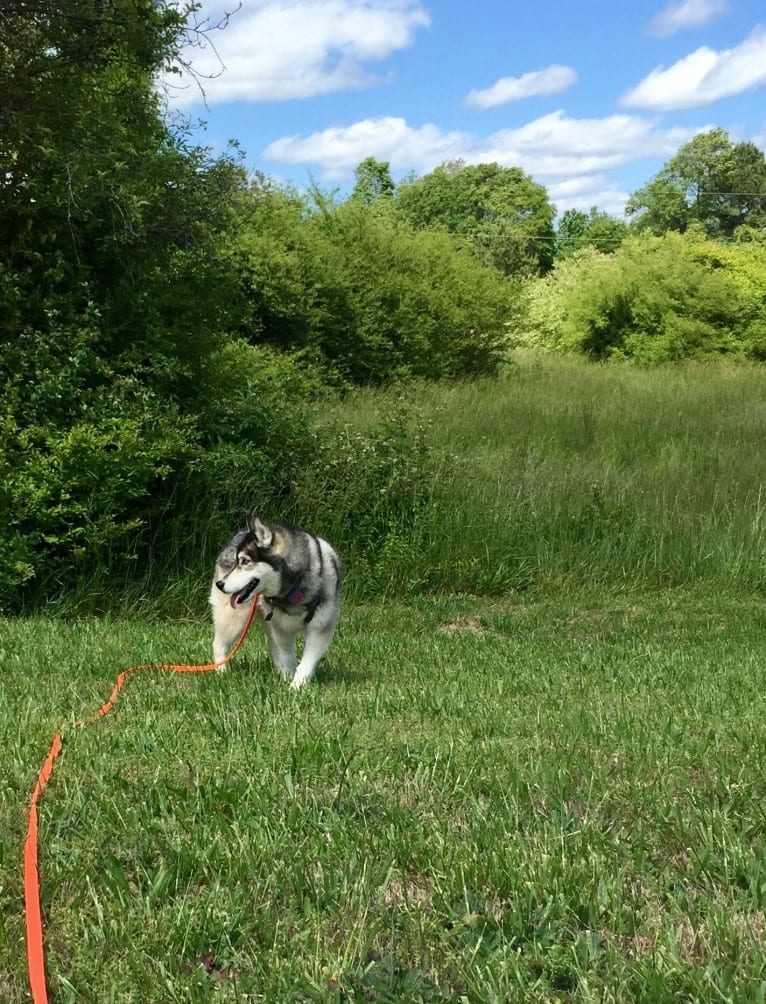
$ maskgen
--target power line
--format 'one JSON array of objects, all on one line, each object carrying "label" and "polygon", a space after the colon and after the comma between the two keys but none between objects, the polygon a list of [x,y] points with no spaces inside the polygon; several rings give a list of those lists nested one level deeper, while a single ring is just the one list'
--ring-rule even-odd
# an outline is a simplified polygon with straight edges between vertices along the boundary
[{"label": "power line", "polygon": [[739,197],[750,197],[766,199],[766,192],[762,191],[758,192],[743,192],[717,191],[699,190],[698,196],[716,196]]}]

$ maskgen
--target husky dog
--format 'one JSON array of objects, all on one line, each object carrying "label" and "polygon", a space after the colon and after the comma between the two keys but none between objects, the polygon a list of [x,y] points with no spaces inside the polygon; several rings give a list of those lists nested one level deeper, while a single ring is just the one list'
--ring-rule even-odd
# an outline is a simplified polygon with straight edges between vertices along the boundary
[{"label": "husky dog", "polygon": [[[258,517],[248,516],[246,528],[236,533],[217,558],[210,597],[215,631],[213,649],[215,662],[221,662],[243,631],[254,596],[259,596],[257,613],[266,632],[270,659],[295,690],[313,677],[317,664],[329,646],[338,620],[341,576],[340,561],[334,549],[323,539],[289,524],[267,524]],[[299,633],[306,633],[301,662],[296,659],[295,644]]]}]

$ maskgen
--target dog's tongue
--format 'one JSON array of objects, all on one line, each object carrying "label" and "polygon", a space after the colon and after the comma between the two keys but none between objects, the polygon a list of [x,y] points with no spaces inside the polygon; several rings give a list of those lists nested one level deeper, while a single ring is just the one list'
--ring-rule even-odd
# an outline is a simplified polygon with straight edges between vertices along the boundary
[{"label": "dog's tongue", "polygon": [[230,604],[234,610],[243,600],[243,594],[245,594],[246,590],[242,590],[238,592],[231,595]]},{"label": "dog's tongue", "polygon": [[248,586],[243,589],[231,595],[230,602],[231,607],[235,609],[239,605],[251,598],[254,591],[254,587]]}]

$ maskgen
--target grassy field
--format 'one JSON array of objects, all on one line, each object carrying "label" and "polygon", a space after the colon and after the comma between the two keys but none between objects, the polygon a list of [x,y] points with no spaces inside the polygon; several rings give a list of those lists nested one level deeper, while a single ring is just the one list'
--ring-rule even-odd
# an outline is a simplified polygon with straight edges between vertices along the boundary
[{"label": "grassy field", "polygon": [[[395,496],[387,515],[389,530],[379,544],[386,556],[385,569],[371,568],[366,554],[354,590],[375,582],[377,589],[463,591],[493,595],[500,591],[603,583],[616,588],[687,586],[701,581],[761,591],[766,587],[766,369],[702,364],[656,369],[597,366],[574,360],[523,359],[501,380],[446,386],[423,386],[401,401],[395,394],[357,393],[331,415],[338,427],[356,432],[386,416],[408,415],[428,455],[399,458],[400,480],[415,483],[408,513]],[[312,480],[303,505],[343,545],[350,529],[344,518],[360,495],[359,473],[365,462],[358,450],[346,480],[348,491],[326,508],[323,487]]]},{"label": "grassy field", "polygon": [[325,419],[338,436],[327,461],[294,486],[295,513],[339,545],[348,562],[347,603],[337,637],[312,689],[294,696],[267,664],[262,638],[249,639],[230,672],[191,677],[148,672],[131,678],[111,715],[77,730],[72,724],[104,702],[119,669],[152,661],[207,661],[211,641],[204,608],[209,555],[192,568],[190,556],[205,549],[178,545],[189,574],[159,597],[137,598],[119,617],[19,618],[0,622],[0,1001],[17,1004],[27,999],[21,897],[21,854],[30,792],[54,731],[64,729],[64,750],[41,807],[41,865],[49,976],[53,1002],[249,1002],[766,1001],[766,708],[764,703],[766,370],[695,365],[654,371],[524,359],[500,381],[415,389],[405,401],[390,393],[360,393],[336,405]]},{"label": "grassy field", "polygon": [[45,611],[67,614],[146,610],[176,618],[180,609],[204,615],[209,570],[220,547],[249,511],[319,529],[340,551],[346,567],[345,596],[353,602],[375,602],[380,598],[465,593],[487,596],[600,586],[621,591],[695,586],[766,594],[766,367],[697,363],[659,369],[596,365],[577,360],[522,357],[499,380],[416,385],[406,389],[357,391],[339,400],[317,404],[315,426],[307,429],[301,463],[286,470],[287,484],[267,486],[233,466],[216,479],[217,491],[178,498],[167,518],[146,531],[150,556],[92,568],[74,588],[45,597]]},{"label": "grassy field", "polygon": [[296,697],[266,664],[261,638],[250,638],[230,672],[195,677],[148,673],[131,678],[111,716],[76,730],[70,723],[104,701],[117,670],[138,661],[206,657],[210,634],[202,625],[85,620],[65,625],[40,619],[4,623],[0,683],[2,733],[0,997],[9,1004],[25,1000],[20,871],[26,801],[52,732],[65,725],[64,750],[41,811],[41,861],[50,987],[53,1001],[597,1001],[763,1001],[766,997],[766,862],[763,766],[766,746],[763,670],[764,606],[759,601],[668,592],[636,599],[599,594],[521,602],[460,598],[349,608],[316,686]]}]

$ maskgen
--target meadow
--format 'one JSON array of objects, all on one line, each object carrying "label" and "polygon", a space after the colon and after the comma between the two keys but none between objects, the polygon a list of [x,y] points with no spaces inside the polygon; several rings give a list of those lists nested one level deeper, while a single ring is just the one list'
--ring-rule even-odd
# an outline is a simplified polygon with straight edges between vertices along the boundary
[{"label": "meadow", "polygon": [[[766,584],[764,558],[766,551],[766,373],[761,367],[718,364],[689,364],[663,368],[591,365],[572,359],[522,355],[502,379],[444,385],[426,384],[409,392],[358,392],[331,412],[326,425],[346,447],[341,477],[312,470],[299,497],[300,509],[352,555],[360,537],[355,531],[377,504],[375,548],[358,554],[351,570],[350,589],[367,600],[383,593],[464,592],[491,596],[510,592],[602,584],[623,590],[706,584],[761,592]],[[364,482],[375,463],[375,442],[364,441],[364,433],[382,423],[404,443],[389,463],[389,481]]]},{"label": "meadow", "polygon": [[[182,605],[155,596],[103,617],[41,615],[2,621],[0,637],[0,998],[13,1004],[27,999],[21,902],[21,855],[29,794],[53,733],[63,727],[65,748],[41,806],[41,866],[49,983],[53,1002],[352,1001],[766,1001],[766,867],[763,540],[761,492],[766,468],[766,373],[756,367],[698,366],[645,370],[523,358],[501,380],[358,394],[335,405],[325,420],[340,442],[334,459],[350,458],[345,479],[319,468],[296,487],[296,506],[349,556],[347,603],[337,637],[311,689],[294,696],[268,665],[260,636],[249,639],[229,672],[190,677],[151,671],[133,676],[109,717],[73,727],[106,699],[117,671],[136,662],[207,660],[211,635],[205,620],[206,564],[184,579]],[[379,549],[352,551],[351,503],[380,494]],[[390,429],[389,446],[369,434],[383,423]],[[375,486],[384,459],[390,492]]]}]

